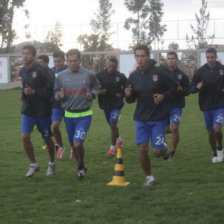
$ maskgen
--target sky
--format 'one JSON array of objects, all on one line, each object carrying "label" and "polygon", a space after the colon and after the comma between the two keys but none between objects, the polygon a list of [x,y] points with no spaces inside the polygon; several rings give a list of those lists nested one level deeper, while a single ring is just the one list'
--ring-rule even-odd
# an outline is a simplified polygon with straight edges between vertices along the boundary
[{"label": "sky", "polygon": [[[47,33],[49,29],[53,29],[54,25],[58,22],[61,24],[63,33],[63,43],[62,50],[66,51],[71,48],[81,48],[76,41],[79,34],[91,33],[91,29],[89,25],[90,20],[94,18],[94,13],[96,13],[99,6],[98,0],[40,0],[36,1],[32,0],[25,0],[24,8],[28,10],[30,14],[30,18],[28,20],[24,15],[23,9],[16,10],[14,21],[14,28],[16,29],[18,38],[15,42],[18,43],[24,41],[26,41],[24,28],[25,24],[30,24],[29,30],[31,34],[31,39],[42,41],[46,38]],[[186,33],[191,33],[190,24],[194,24],[195,14],[199,14],[199,10],[201,6],[201,0],[189,0],[185,1],[177,0],[163,0],[164,8],[163,22],[167,25],[167,31],[164,37],[166,43],[171,42],[177,42],[176,39],[183,39],[178,41],[180,48],[185,42]],[[112,28],[113,36],[112,34],[111,42],[115,48],[119,48],[127,50],[128,46],[131,41],[131,32],[125,30],[123,26],[125,19],[133,15],[125,8],[124,0],[111,0],[115,12],[111,18]],[[216,20],[211,22],[209,30],[211,34],[215,31],[218,38],[216,41],[223,42],[223,36],[221,30],[224,26],[224,0],[208,0],[208,8],[211,18]]]}]

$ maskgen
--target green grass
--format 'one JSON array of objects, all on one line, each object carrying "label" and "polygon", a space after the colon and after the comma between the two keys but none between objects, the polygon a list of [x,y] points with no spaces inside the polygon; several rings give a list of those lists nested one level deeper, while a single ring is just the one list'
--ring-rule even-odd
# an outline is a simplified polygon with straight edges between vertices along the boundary
[{"label": "green grass", "polygon": [[[110,131],[104,117],[103,112],[99,109],[96,100],[93,105],[94,117],[85,143],[86,153],[85,159],[89,170],[83,181],[78,182],[75,175],[76,163],[68,158],[70,150],[63,123],[61,128],[67,149],[62,161],[57,162],[56,175],[51,177],[46,177],[46,172],[48,160],[48,152],[41,149],[42,141],[39,133],[35,130],[31,137],[35,148],[36,158],[41,167],[41,171],[31,178],[24,177],[29,165],[28,160],[23,149],[20,137],[20,124],[21,120],[20,109],[20,103],[18,99],[19,90],[0,91],[0,206],[0,224],[29,223],[59,223],[79,223],[94,223],[99,224],[103,223],[134,224],[162,224],[166,223],[197,224],[223,223],[224,215],[224,168],[223,164],[211,164],[212,154],[208,142],[202,114],[199,110],[197,102],[197,96],[188,96],[186,107],[184,111],[180,128],[181,140],[177,150],[175,161],[169,162],[151,156],[152,168],[157,184],[150,188],[142,188],[145,177],[139,163],[137,146],[135,144],[135,131],[132,117],[135,105],[125,105],[119,125],[121,135],[124,139],[123,154],[125,177],[130,183],[127,187],[110,187],[106,185],[112,178],[115,160],[107,158],[106,153],[110,144]],[[167,137],[168,143],[170,143],[170,136]]]}]

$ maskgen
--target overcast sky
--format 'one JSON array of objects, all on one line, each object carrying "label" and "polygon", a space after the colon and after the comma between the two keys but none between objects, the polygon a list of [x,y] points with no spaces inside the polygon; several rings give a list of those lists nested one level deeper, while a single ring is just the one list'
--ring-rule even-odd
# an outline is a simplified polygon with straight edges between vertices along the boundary
[{"label": "overcast sky", "polygon": [[[17,10],[14,21],[14,26],[17,31],[18,38],[16,42],[25,41],[23,28],[26,23],[30,24],[30,28],[32,39],[43,41],[48,30],[58,22],[63,26],[63,31],[64,35],[63,40],[64,45],[62,49],[67,50],[72,47],[79,47],[76,41],[77,36],[80,34],[91,32],[89,25],[90,20],[94,17],[94,13],[98,7],[98,0],[42,0],[35,1],[33,0],[26,0],[24,9],[25,8],[30,12],[30,19],[25,18],[21,9]],[[167,38],[176,38],[177,34],[176,33],[177,26],[174,20],[189,20],[195,18],[195,13],[198,14],[201,6],[201,0],[189,0],[185,1],[177,0],[163,0],[164,6],[164,12],[163,21],[168,24]],[[112,42],[115,46],[113,47],[120,47],[124,49],[127,47],[127,42],[131,39],[131,34],[124,30],[122,23],[131,15],[124,5],[124,0],[111,0],[115,13],[112,17],[113,29],[114,33]],[[210,18],[224,18],[224,0],[208,0],[208,9],[210,13]],[[180,28],[189,29],[189,21],[180,23]],[[182,29],[178,31],[182,34]],[[224,23],[223,19],[222,23]]]}]

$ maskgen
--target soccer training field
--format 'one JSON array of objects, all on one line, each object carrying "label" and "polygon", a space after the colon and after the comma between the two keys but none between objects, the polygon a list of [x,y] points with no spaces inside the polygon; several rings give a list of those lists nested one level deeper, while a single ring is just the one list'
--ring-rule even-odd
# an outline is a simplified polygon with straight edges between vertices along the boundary
[{"label": "soccer training field", "polygon": [[[67,149],[62,160],[56,162],[56,175],[48,177],[46,173],[48,162],[48,152],[42,149],[42,140],[38,131],[34,130],[32,137],[36,158],[42,169],[31,178],[25,178],[29,163],[22,146],[20,135],[20,123],[21,119],[20,108],[21,104],[18,97],[20,90],[1,90],[0,95],[0,219],[0,224],[23,224],[27,223],[44,224],[91,224],[177,224],[213,224],[224,223],[224,163],[216,164],[211,164],[212,154],[208,141],[202,114],[199,110],[196,94],[187,97],[187,105],[183,112],[182,121],[180,128],[180,143],[177,149],[175,161],[169,162],[151,155],[152,171],[156,179],[156,185],[148,188],[143,187],[145,177],[139,163],[137,146],[135,144],[135,133],[133,115],[135,105],[125,104],[119,124],[120,134],[124,139],[122,154],[126,181],[131,183],[125,187],[112,187],[105,185],[112,180],[115,160],[107,157],[106,153],[110,145],[110,131],[102,112],[95,101],[93,106],[94,116],[85,144],[86,153],[85,160],[88,170],[87,174],[81,183],[76,178],[76,162],[69,158],[70,150],[63,122],[61,128],[65,145]],[[170,146],[170,135],[166,139]]]}]

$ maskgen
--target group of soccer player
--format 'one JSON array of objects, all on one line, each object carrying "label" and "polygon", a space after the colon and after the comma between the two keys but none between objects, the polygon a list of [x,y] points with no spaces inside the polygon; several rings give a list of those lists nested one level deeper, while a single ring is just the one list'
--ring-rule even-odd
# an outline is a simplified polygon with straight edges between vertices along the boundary
[{"label": "group of soccer player", "polygon": [[[111,131],[111,145],[107,153],[111,157],[115,156],[116,144],[120,145],[124,142],[119,133],[118,124],[125,97],[127,103],[133,103],[137,101],[134,116],[136,131],[136,144],[138,145],[140,162],[146,177],[145,186],[151,186],[156,182],[152,173],[150,159],[148,153],[150,139],[153,153],[157,158],[161,156],[166,160],[171,161],[175,159],[175,153],[179,140],[179,128],[182,112],[185,105],[185,96],[199,92],[199,106],[203,112],[207,130],[209,143],[213,152],[212,163],[223,162],[222,135],[222,125],[224,117],[224,66],[217,59],[217,51],[213,48],[209,48],[206,52],[207,63],[199,68],[195,73],[190,84],[186,74],[178,68],[178,57],[176,52],[172,51],[167,54],[167,63],[158,67],[155,60],[151,59],[149,48],[145,45],[137,45],[134,51],[137,68],[127,77],[118,71],[118,61],[116,57],[112,56],[107,59],[104,70],[95,75],[89,70],[85,69],[82,65],[82,60],[80,51],[76,49],[69,50],[66,54],[66,66],[65,62],[65,54],[61,51],[53,53],[53,58],[55,67],[51,70],[48,66],[49,58],[45,55],[40,55],[36,62],[36,49],[31,45],[23,46],[22,55],[24,65],[20,73],[23,87],[21,96],[22,106],[21,111],[22,115],[21,134],[24,148],[30,162],[30,166],[26,176],[30,177],[40,170],[40,166],[36,161],[30,135],[35,126],[42,135],[44,145],[49,151],[49,160],[47,175],[55,175],[55,148],[57,152],[58,161],[62,159],[65,150],[60,129],[60,122],[64,119],[69,142],[71,146],[70,158],[77,158],[77,180],[82,180],[87,171],[84,159],[84,142],[91,123],[93,112],[91,108],[93,100],[98,96],[99,107],[103,110]],[[171,149],[169,152],[165,138],[165,133],[172,133]],[[56,144],[51,140],[54,134]],[[51,133],[51,124],[53,129]]]}]

